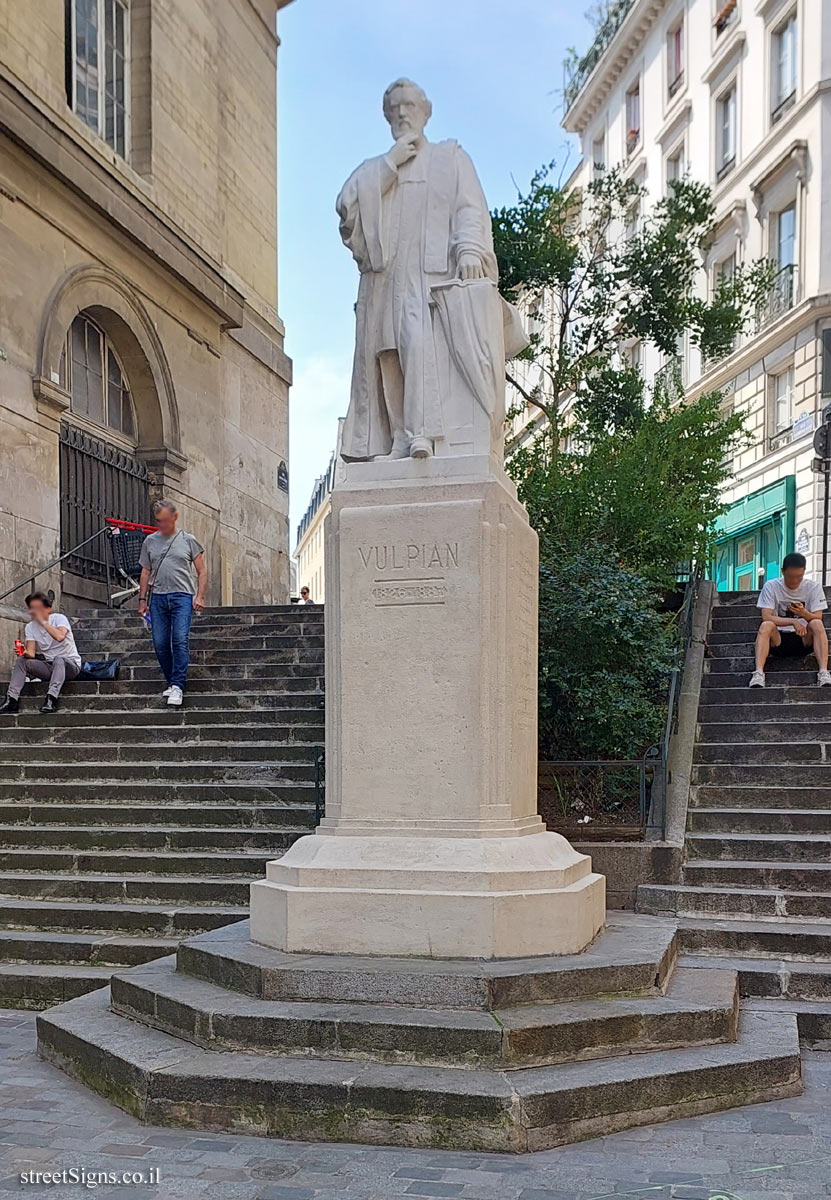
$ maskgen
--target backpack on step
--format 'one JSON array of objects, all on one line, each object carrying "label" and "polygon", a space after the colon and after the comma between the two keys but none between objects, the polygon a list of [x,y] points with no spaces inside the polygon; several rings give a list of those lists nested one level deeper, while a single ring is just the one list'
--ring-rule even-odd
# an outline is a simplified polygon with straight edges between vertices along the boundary
[{"label": "backpack on step", "polygon": [[120,668],[120,660],[116,659],[97,661],[83,661],[78,679],[89,681],[111,681],[118,679]]}]

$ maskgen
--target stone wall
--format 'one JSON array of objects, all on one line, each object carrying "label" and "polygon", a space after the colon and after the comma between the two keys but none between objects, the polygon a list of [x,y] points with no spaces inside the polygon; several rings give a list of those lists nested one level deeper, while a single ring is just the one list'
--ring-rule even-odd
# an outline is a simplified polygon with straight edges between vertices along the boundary
[{"label": "stone wall", "polygon": [[[59,551],[58,430],[62,419],[75,419],[58,378],[60,341],[76,312],[93,308],[121,357],[133,394],[139,427],[137,452],[147,463],[156,491],[175,495],[183,520],[208,548],[211,602],[280,603],[289,598],[288,495],[278,487],[278,467],[288,459],[287,400],[290,372],[276,305],[276,0],[196,0],[184,6],[133,0],[132,155],[122,160],[67,107],[64,78],[64,6],[61,0],[44,0],[29,12],[23,29],[15,0],[0,0],[0,413],[0,591]],[[0,641],[12,626],[0,618]]]}]

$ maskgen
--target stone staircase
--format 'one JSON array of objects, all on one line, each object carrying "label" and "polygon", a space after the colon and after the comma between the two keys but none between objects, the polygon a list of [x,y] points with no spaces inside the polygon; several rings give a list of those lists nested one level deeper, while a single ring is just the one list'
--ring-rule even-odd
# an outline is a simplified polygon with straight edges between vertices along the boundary
[{"label": "stone staircase", "polygon": [[59,713],[51,718],[38,714],[42,685],[28,684],[17,717],[0,717],[0,1006],[42,1008],[106,985],[114,970],[172,954],[181,938],[246,918],[249,881],[262,877],[266,863],[315,826],[314,764],[323,744],[323,610],[286,606],[208,609],[194,622],[189,690],[183,710],[167,709],[150,640],[135,614],[105,611],[73,621],[79,651],[87,658],[119,657],[122,665],[118,682],[67,684]]},{"label": "stone staircase", "polygon": [[678,916],[684,966],[725,966],[738,970],[741,992],[757,1009],[769,1006],[796,1013],[802,1039],[817,1044],[831,1039],[831,689],[817,689],[815,659],[769,660],[766,689],[747,689],[758,618],[755,593],[720,594],[712,613],[701,698],[682,878],[680,885],[641,885],[638,891],[639,912]]}]

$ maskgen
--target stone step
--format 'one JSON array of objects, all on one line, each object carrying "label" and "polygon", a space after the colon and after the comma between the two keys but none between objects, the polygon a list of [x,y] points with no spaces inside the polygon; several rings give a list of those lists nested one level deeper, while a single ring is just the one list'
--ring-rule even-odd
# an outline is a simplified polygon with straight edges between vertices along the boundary
[{"label": "stone step", "polygon": [[107,986],[113,971],[113,966],[78,965],[61,963],[0,963],[0,1006],[28,1010],[41,1010]]},{"label": "stone step", "polygon": [[736,834],[747,833],[814,833],[831,835],[831,810],[795,809],[707,808],[696,806],[688,809],[688,829],[693,832]]},{"label": "stone step", "polygon": [[[817,660],[807,657],[802,659],[773,659],[765,663],[766,683],[783,688],[789,684],[799,684],[805,688],[810,684],[817,682]],[[726,646],[721,649],[730,650],[729,654],[712,654],[710,659],[705,659],[704,673],[713,676],[725,676],[752,672],[755,665],[752,644],[748,642],[746,647]],[[712,646],[712,651],[719,650],[719,646]],[[726,686],[720,679],[719,685]]]},{"label": "stone step", "polygon": [[146,1122],[232,1130],[327,1141],[338,1140],[429,1146],[459,1145],[471,1150],[536,1150],[661,1119],[718,1110],[736,1104],[796,1094],[802,1089],[796,1019],[790,1014],[743,1013],[738,1041],[710,1047],[660,1051],[511,1072],[388,1064],[344,1062],[252,1054],[219,1053],[186,1044],[171,1035],[131,1023],[129,1037],[124,1036],[125,1020],[107,1008],[107,991],[101,990],[52,1009],[38,1019],[39,1054],[100,1092]]},{"label": "stone step", "polygon": [[726,741],[695,744],[694,761],[698,764],[716,763],[721,764],[773,764],[777,765],[794,764],[817,764],[825,762],[825,744],[821,742],[802,742],[794,740],[781,742],[744,742]]},{"label": "stone step", "polygon": [[831,892],[787,892],[776,889],[696,886],[688,883],[683,885],[663,885],[643,884],[638,887],[637,911],[666,916],[696,917],[705,915],[726,916],[741,916],[750,919],[768,919],[780,917],[806,918],[812,920],[831,920]]},{"label": "stone step", "polygon": [[721,703],[728,704],[759,704],[801,703],[812,704],[820,702],[827,703],[829,698],[828,691],[817,686],[815,675],[808,674],[807,679],[804,672],[790,672],[777,669],[767,671],[765,688],[749,688],[750,673],[745,670],[735,674],[710,674],[705,671],[702,677],[701,704]]},{"label": "stone step", "polygon": [[[740,689],[726,689],[724,694],[719,691],[719,703],[711,703],[711,692],[706,695],[706,703],[701,704],[698,711],[698,720],[702,730],[711,725],[723,723],[729,726],[743,727],[747,722],[760,727],[769,721],[784,729],[791,725],[809,726],[815,723],[831,723],[831,703],[821,703],[818,697],[814,702],[787,700],[786,689],[749,689],[746,695],[736,694]],[[724,702],[723,697],[726,692],[732,698]],[[775,693],[778,690],[783,693],[778,699]]]},{"label": "stone step", "polygon": [[517,1006],[628,994],[654,995],[664,990],[676,959],[676,922],[609,911],[605,933],[579,955],[507,960],[438,960],[289,954],[250,942],[248,921],[181,942],[177,954],[178,969],[188,976],[263,999],[290,1001],[397,1004],[406,1006],[495,1010]]},{"label": "stone step", "polygon": [[738,973],[741,996],[748,998],[767,997],[782,1000],[820,1002],[831,1001],[831,963],[819,961],[813,962],[781,957],[755,958],[751,956],[720,954],[716,956],[709,952],[705,953],[684,952],[678,962],[685,969],[712,969],[715,962]]},{"label": "stone step", "polygon": [[712,722],[699,715],[698,739],[700,743],[760,743],[831,742],[831,720],[825,721],[818,715],[809,716],[804,713],[789,720],[763,719],[743,721],[739,718],[725,722]]},{"label": "stone step", "polygon": [[[312,633],[273,631],[262,631],[242,633],[199,630],[193,629],[189,639],[190,655],[207,651],[262,651],[264,658],[271,660],[271,651],[293,649],[321,650],[324,644],[323,631]],[[123,633],[97,639],[76,637],[76,643],[81,657],[91,659],[99,656],[120,657],[147,651],[153,653],[152,639],[139,629],[135,634]]]},{"label": "stone step", "polygon": [[692,789],[690,808],[741,808],[766,810],[777,809],[831,809],[831,787],[804,787],[798,786],[758,787],[703,785],[699,784]]},{"label": "stone step", "polygon": [[[295,604],[272,605],[236,605],[230,606],[206,606],[198,618],[205,621],[231,621],[245,618],[253,620],[271,616],[281,616],[303,620],[321,618],[324,610],[323,605],[304,606]],[[134,620],[136,616],[135,610],[131,608],[123,608],[117,609],[102,607],[86,611],[80,619],[85,621],[118,620]]]},{"label": "stone step", "polygon": [[831,893],[831,864],[797,863],[759,861],[725,861],[694,858],[685,863],[683,873],[685,883],[707,887],[744,888],[760,888],[778,891],[808,893]]},{"label": "stone step", "polygon": [[33,803],[23,800],[6,803],[0,800],[0,840],[4,840],[2,831],[10,827],[37,828],[72,826],[111,827],[115,830],[127,830],[126,837],[130,837],[130,828],[147,829],[157,826],[235,828],[240,834],[249,829],[280,830],[284,829],[313,828],[315,807],[310,804],[245,804],[235,805],[170,803],[143,806],[134,802],[122,805],[104,804],[84,804]]},{"label": "stone step", "polygon": [[237,782],[218,784],[191,783],[187,781],[174,783],[137,781],[111,782],[89,779],[71,783],[31,781],[0,784],[0,802],[31,802],[66,805],[75,802],[86,804],[122,805],[128,809],[133,804],[219,804],[223,802],[235,804],[280,804],[306,806],[314,804],[315,794],[313,781],[284,784]]},{"label": "stone step", "polygon": [[314,777],[314,762],[283,762],[277,759],[267,760],[265,754],[247,761],[231,760],[220,762],[192,760],[177,763],[141,760],[148,758],[146,754],[134,761],[98,763],[90,761],[47,763],[37,762],[4,764],[3,778],[7,783],[56,782],[83,784],[92,779],[98,782],[131,782],[137,777],[150,782],[163,781],[173,783],[244,783],[277,784],[311,782]]},{"label": "stone step", "polygon": [[321,702],[315,702],[301,695],[290,697],[295,703],[285,707],[229,708],[217,713],[216,708],[195,706],[192,698],[185,708],[149,707],[146,698],[140,697],[142,708],[133,712],[122,704],[122,698],[108,698],[106,708],[83,708],[70,712],[64,705],[47,723],[38,712],[22,711],[15,717],[7,717],[2,724],[2,740],[5,745],[24,739],[28,741],[105,740],[126,731],[132,736],[169,738],[177,735],[173,731],[182,730],[181,736],[206,736],[202,731],[207,726],[217,734],[231,726],[247,728],[272,728],[281,733],[286,732],[286,727],[305,726],[319,731],[324,728],[324,710]]},{"label": "stone step", "polygon": [[309,832],[314,825],[307,819],[300,825],[286,825],[275,828],[247,827],[210,827],[206,824],[181,826],[168,825],[155,828],[124,824],[111,827],[103,826],[10,824],[0,825],[0,852],[13,848],[36,850],[67,850],[85,852],[101,849],[126,853],[134,851],[155,851],[164,855],[169,851],[229,850],[238,852],[257,851],[274,854],[284,851],[301,835]]},{"label": "stone step", "polygon": [[686,843],[688,858],[701,857],[709,859],[751,860],[823,863],[831,862],[831,835],[805,834],[784,838],[779,833],[713,833],[695,832],[687,834]]},{"label": "stone step", "polygon": [[110,725],[117,725],[129,715],[130,723],[145,722],[163,727],[169,724],[186,724],[197,720],[216,721],[218,711],[226,721],[279,721],[278,713],[296,711],[320,714],[324,712],[324,693],[300,680],[304,687],[282,693],[264,689],[243,692],[195,692],[189,689],[184,705],[178,709],[169,705],[161,698],[158,682],[141,692],[97,693],[78,694],[70,686],[62,693],[60,711],[46,720],[37,710],[42,701],[43,690],[27,688],[21,700],[21,707],[17,715],[3,715],[0,719],[0,729],[59,727],[88,723],[95,725],[99,719]]},{"label": "stone step", "polygon": [[184,904],[200,906],[223,906],[242,910],[248,905],[251,878],[171,876],[151,874],[130,877],[114,874],[91,873],[79,875],[29,872],[25,873],[6,872],[0,875],[0,897],[90,901],[98,903],[155,904]]},{"label": "stone step", "polygon": [[737,977],[735,972],[715,970],[705,977],[701,972],[673,972],[667,995],[529,1006],[494,1011],[416,1008],[365,1003],[277,1002],[234,992],[176,972],[174,957],[115,976],[111,982],[112,1009],[117,1013],[206,1048],[284,1055],[308,1054],[315,1058],[352,1059],[458,1066],[526,1067],[736,1040],[738,1019]]},{"label": "stone step", "polygon": [[134,725],[124,720],[117,726],[84,726],[43,723],[33,728],[17,726],[0,738],[0,762],[2,753],[10,749],[29,749],[31,757],[39,757],[44,749],[61,753],[86,754],[102,761],[125,745],[145,751],[148,746],[157,748],[163,757],[186,747],[204,746],[209,749],[231,742],[290,748],[311,745],[318,749],[322,748],[324,728],[322,721],[310,726],[296,722],[284,726],[268,721],[252,723],[209,724],[203,721],[190,724],[179,723],[156,726],[147,723]]},{"label": "stone step", "polygon": [[121,967],[141,964],[170,954],[175,950],[178,937],[146,937],[92,933],[74,933],[65,931],[11,930],[0,929],[0,956],[5,963],[24,962],[46,964],[92,964],[100,966]]},{"label": "stone step", "polygon": [[831,922],[809,924],[802,918],[778,918],[766,921],[760,920],[696,917],[684,917],[679,920],[679,935],[683,951],[732,956],[739,955],[764,958],[785,958],[807,962],[818,958],[831,961]]},{"label": "stone step", "polygon": [[[303,661],[292,664],[259,663],[227,666],[195,663],[189,667],[187,693],[226,692],[232,694],[238,691],[253,692],[267,690],[277,693],[295,690],[318,690],[323,678],[322,664]],[[124,692],[133,694],[144,693],[160,698],[164,683],[157,664],[149,659],[146,665],[122,664],[118,680],[93,681],[75,680],[67,685],[66,696],[115,695]],[[31,681],[25,687],[23,696],[39,694],[46,690],[43,682]]]},{"label": "stone step", "polygon": [[831,774],[827,763],[796,765],[792,763],[785,765],[761,764],[750,762],[730,764],[720,763],[709,764],[697,761],[692,768],[692,782],[696,785],[763,787],[790,787],[797,783],[806,788],[823,787],[828,785]]},{"label": "stone step", "polygon": [[[716,633],[726,636],[738,634],[748,634],[755,638],[761,619],[761,610],[754,606],[751,610],[731,611],[729,613],[717,607],[712,610],[710,635]],[[826,628],[831,629],[831,613],[826,612],[823,618]]]},{"label": "stone step", "polygon": [[[282,667],[301,664],[322,670],[325,655],[322,647],[316,649],[301,645],[285,649],[262,649],[218,648],[209,642],[205,647],[191,646],[190,653],[189,677],[192,667],[219,665],[226,665],[238,670],[246,665],[267,666],[274,672],[279,672]],[[123,667],[145,667],[154,669],[158,673],[158,663],[151,644],[117,654],[109,649],[96,651],[96,658],[103,661],[118,658]],[[87,653],[86,657],[92,657],[92,653]]]},{"label": "stone step", "polygon": [[93,774],[105,775],[117,764],[137,764],[136,770],[142,774],[150,764],[158,769],[175,764],[192,763],[219,767],[226,763],[244,767],[249,764],[274,765],[283,769],[314,762],[324,747],[319,737],[301,738],[285,737],[263,738],[263,729],[257,728],[257,738],[230,738],[221,741],[175,735],[171,738],[155,740],[145,737],[136,742],[126,739],[97,743],[75,738],[55,743],[39,741],[30,745],[23,741],[9,743],[0,738],[0,771],[12,780],[14,771],[22,766],[36,775],[39,767],[58,764],[70,769],[81,763]]},{"label": "stone step", "polygon": [[246,919],[247,911],[245,907],[202,906],[191,904],[170,907],[159,904],[152,905],[91,903],[28,898],[18,899],[0,897],[0,938],[9,930],[52,932],[71,931],[78,933],[116,934],[128,936],[179,938]]},{"label": "stone step", "polygon": [[[0,872],[95,874],[101,873],[145,876],[159,870],[160,861],[158,853],[135,850],[76,850],[4,848],[0,850]],[[273,852],[259,851],[205,851],[200,852],[168,851],[164,854],[163,862],[165,873],[174,876],[246,876],[250,879],[262,878],[267,863],[276,856]]]},{"label": "stone step", "polygon": [[805,1045],[813,1049],[826,1051],[831,1048],[831,1005],[828,1001],[775,999],[755,998],[747,1003],[746,1007],[750,1011],[776,1015],[787,1013],[796,1017],[800,1040]]}]

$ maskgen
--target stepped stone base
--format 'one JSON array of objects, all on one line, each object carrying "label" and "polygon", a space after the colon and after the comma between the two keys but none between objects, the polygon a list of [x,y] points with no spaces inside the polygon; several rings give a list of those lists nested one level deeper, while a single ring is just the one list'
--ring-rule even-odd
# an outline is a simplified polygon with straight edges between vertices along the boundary
[{"label": "stepped stone base", "polygon": [[234,1131],[282,1137],[521,1152],[542,1149],[647,1123],[797,1094],[801,1089],[796,1013],[775,1009],[739,1014],[736,972],[728,969],[676,969],[676,923],[656,918],[613,915],[607,931],[582,955],[491,961],[298,955],[254,944],[245,922],[188,939],[174,957],[115,974],[111,986],[54,1008],[38,1017],[39,1054],[142,1120],[191,1128]]}]

